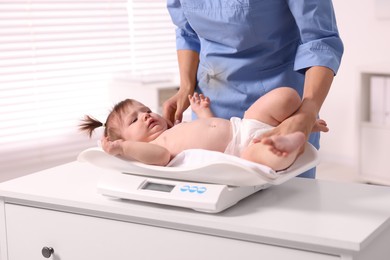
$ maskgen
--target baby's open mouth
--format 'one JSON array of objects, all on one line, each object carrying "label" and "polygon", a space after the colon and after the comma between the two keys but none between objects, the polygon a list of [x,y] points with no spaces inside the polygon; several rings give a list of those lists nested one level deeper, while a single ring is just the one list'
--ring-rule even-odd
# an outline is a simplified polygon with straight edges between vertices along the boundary
[{"label": "baby's open mouth", "polygon": [[150,119],[148,123],[148,128],[151,128],[155,126],[156,124],[157,126],[157,122],[153,119]]}]

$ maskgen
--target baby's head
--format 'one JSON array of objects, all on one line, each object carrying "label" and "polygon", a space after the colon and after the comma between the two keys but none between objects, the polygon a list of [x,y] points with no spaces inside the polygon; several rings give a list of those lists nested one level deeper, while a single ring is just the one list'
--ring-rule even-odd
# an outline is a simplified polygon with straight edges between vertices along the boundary
[{"label": "baby's head", "polygon": [[80,130],[87,132],[90,137],[95,129],[101,126],[105,126],[104,137],[107,137],[111,142],[119,139],[126,140],[149,142],[155,139],[168,128],[168,124],[166,120],[159,115],[153,112],[147,107],[138,101],[131,99],[126,99],[116,104],[108,116],[105,124],[104,124],[90,116],[86,115],[82,122],[80,125]]}]

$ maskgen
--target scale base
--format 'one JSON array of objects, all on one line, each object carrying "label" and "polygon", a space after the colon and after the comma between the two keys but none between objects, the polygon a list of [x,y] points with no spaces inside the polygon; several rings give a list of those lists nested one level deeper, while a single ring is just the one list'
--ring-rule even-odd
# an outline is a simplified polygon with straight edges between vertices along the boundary
[{"label": "scale base", "polygon": [[244,198],[249,196],[258,191],[267,188],[272,185],[268,184],[257,186],[251,186],[233,187],[222,184],[215,184],[188,182],[147,177],[121,173],[113,173],[109,174],[104,174],[99,181],[97,189],[100,194],[111,197],[145,202],[161,204],[174,206],[188,208],[201,212],[210,213],[218,213],[236,204]]}]

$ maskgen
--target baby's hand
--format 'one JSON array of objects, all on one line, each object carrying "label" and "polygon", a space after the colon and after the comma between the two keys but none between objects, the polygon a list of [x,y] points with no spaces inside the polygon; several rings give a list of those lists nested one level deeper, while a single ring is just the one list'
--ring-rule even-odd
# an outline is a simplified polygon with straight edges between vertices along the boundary
[{"label": "baby's hand", "polygon": [[196,114],[199,118],[202,118],[213,117],[213,115],[210,108],[210,99],[202,94],[199,94],[195,92],[192,96],[190,94],[188,97],[191,107],[191,108]]},{"label": "baby's hand", "polygon": [[193,111],[196,112],[202,109],[209,108],[210,103],[210,99],[202,94],[198,94],[196,91],[192,96],[190,94],[188,97]]},{"label": "baby's hand", "polygon": [[111,155],[115,155],[114,156],[123,154],[122,153],[122,147],[123,141],[124,140],[120,139],[113,141],[111,141],[107,138],[109,137],[103,137],[101,140],[102,147],[105,152]]}]

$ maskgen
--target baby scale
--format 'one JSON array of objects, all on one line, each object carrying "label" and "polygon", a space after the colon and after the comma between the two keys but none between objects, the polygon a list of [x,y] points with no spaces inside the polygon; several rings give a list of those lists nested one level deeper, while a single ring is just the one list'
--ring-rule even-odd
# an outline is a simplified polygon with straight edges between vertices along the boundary
[{"label": "baby scale", "polygon": [[241,200],[260,190],[265,189],[273,185],[279,185],[300,174],[318,165],[319,161],[317,150],[311,144],[307,143],[304,152],[288,169],[281,172],[276,172],[264,165],[253,163],[237,157],[218,152],[196,149],[184,151],[175,157],[167,167],[148,165],[134,161],[126,161],[107,154],[99,147],[90,148],[80,153],[78,157],[78,161],[88,162],[96,166],[112,170],[101,175],[97,190],[102,195],[115,198],[162,204],[193,209],[197,211],[211,213],[218,213],[234,205]]}]

